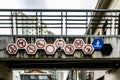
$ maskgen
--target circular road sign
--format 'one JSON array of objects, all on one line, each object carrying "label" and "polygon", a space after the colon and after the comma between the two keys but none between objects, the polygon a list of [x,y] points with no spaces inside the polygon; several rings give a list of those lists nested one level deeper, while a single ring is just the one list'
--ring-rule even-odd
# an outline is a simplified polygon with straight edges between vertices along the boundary
[{"label": "circular road sign", "polygon": [[8,47],[7,45],[6,49],[9,54],[16,54],[18,50],[18,46],[17,48],[16,44],[10,43],[12,44],[8,44]]},{"label": "circular road sign", "polygon": [[36,43],[37,48],[40,49],[44,49],[46,45],[46,41],[43,39],[37,39],[35,45]]},{"label": "circular road sign", "polygon": [[27,43],[27,41],[23,38],[18,38],[16,42],[16,43],[18,47],[18,48],[23,49],[26,47]]},{"label": "circular road sign", "polygon": [[65,48],[64,49],[65,54],[68,55],[72,55],[74,53],[75,49],[75,47],[71,44],[66,44]]},{"label": "circular road sign", "polygon": [[63,49],[63,48],[65,44],[65,43],[64,39],[60,38],[61,39],[56,39],[54,43],[57,48],[59,48]]},{"label": "circular road sign", "polygon": [[46,54],[50,55],[54,55],[56,50],[55,46],[52,44],[47,44],[47,45],[45,50]]},{"label": "circular road sign", "polygon": [[82,49],[85,44],[85,41],[84,43],[83,39],[78,38],[76,39],[75,40],[73,43],[76,49]]},{"label": "circular road sign", "polygon": [[82,50],[83,50],[84,54],[89,55],[91,55],[93,53],[94,49],[92,45],[90,44],[86,44]]},{"label": "circular road sign", "polygon": [[104,44],[103,40],[100,38],[95,38],[92,43],[93,46],[95,50],[101,50]]},{"label": "circular road sign", "polygon": [[33,55],[36,53],[37,49],[35,45],[36,44],[28,44],[26,48],[27,55],[28,54]]}]

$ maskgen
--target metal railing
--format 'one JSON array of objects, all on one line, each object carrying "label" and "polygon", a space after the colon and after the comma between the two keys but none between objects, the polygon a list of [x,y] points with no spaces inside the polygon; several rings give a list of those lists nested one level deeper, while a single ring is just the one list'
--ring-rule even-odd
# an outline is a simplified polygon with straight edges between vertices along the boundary
[{"label": "metal railing", "polygon": [[43,35],[49,35],[53,36],[57,35],[62,36],[76,35],[81,36],[92,36],[96,35],[109,36],[119,36],[120,30],[120,14],[119,16],[120,10],[65,10],[45,9],[0,9],[0,35],[38,35],[36,36]]}]

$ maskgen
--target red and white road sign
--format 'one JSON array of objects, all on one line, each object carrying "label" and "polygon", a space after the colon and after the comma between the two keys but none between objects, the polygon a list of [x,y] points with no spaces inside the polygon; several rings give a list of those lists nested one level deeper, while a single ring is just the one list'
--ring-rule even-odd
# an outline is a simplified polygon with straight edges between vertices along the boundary
[{"label": "red and white road sign", "polygon": [[54,45],[58,48],[59,48],[63,49],[65,45],[65,43],[64,39],[60,38],[61,39],[56,39],[54,43]]},{"label": "red and white road sign", "polygon": [[37,49],[35,45],[36,44],[28,44],[26,48],[27,55],[28,54],[33,55],[36,53]]},{"label": "red and white road sign", "polygon": [[76,39],[75,40],[73,43],[76,49],[82,49],[83,47],[84,45],[85,47],[85,41],[84,43],[83,39],[78,38]]},{"label": "red and white road sign", "polygon": [[19,49],[24,49],[26,47],[27,43],[27,41],[23,38],[18,38],[16,42],[17,45]]},{"label": "red and white road sign", "polygon": [[75,49],[74,45],[70,44],[66,44],[64,50],[65,54],[68,55],[72,55],[74,53]]},{"label": "red and white road sign", "polygon": [[46,43],[47,42],[43,39],[37,39],[35,43],[38,49],[45,49]]},{"label": "red and white road sign", "polygon": [[92,45],[90,44],[86,44],[83,49],[84,54],[89,55],[91,55],[93,53],[94,49]]},{"label": "red and white road sign", "polygon": [[45,50],[46,54],[50,55],[54,55],[56,50],[55,46],[52,44],[47,44],[47,45]]},{"label": "red and white road sign", "polygon": [[8,47],[7,45],[6,49],[9,54],[16,54],[18,50],[18,46],[17,48],[16,44],[10,43],[12,44],[8,44]]}]

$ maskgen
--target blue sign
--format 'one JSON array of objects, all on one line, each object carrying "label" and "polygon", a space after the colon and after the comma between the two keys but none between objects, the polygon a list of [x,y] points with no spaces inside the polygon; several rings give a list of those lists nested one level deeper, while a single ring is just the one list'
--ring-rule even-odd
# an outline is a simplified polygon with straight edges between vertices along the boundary
[{"label": "blue sign", "polygon": [[103,47],[104,43],[102,39],[100,38],[95,38],[92,43],[93,46],[95,50],[99,50]]}]

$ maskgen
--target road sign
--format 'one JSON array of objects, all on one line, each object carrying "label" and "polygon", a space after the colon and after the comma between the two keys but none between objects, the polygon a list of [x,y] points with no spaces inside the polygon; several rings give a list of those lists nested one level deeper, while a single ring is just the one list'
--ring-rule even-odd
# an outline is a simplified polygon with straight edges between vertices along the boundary
[{"label": "road sign", "polygon": [[43,39],[37,39],[35,43],[38,49],[45,49],[46,43],[47,42]]},{"label": "road sign", "polygon": [[57,48],[59,48],[63,49],[63,48],[65,44],[65,43],[64,39],[60,38],[61,39],[56,39],[54,43]]},{"label": "road sign", "polygon": [[113,49],[111,45],[112,44],[104,44],[101,50],[103,56],[104,55],[109,56],[111,53]]},{"label": "road sign", "polygon": [[10,43],[12,44],[8,44],[8,47],[7,45],[6,49],[9,54],[16,54],[18,50],[18,46],[17,48],[16,44]]},{"label": "road sign", "polygon": [[46,54],[50,55],[54,55],[56,50],[55,46],[52,44],[47,44],[46,48],[45,49]]},{"label": "road sign", "polygon": [[92,45],[90,44],[86,44],[83,49],[82,49],[85,55],[91,55],[93,53],[94,49]]},{"label": "road sign", "polygon": [[37,49],[35,45],[36,44],[28,44],[26,48],[26,50],[27,54],[32,55],[34,55],[36,53]]},{"label": "road sign", "polygon": [[83,39],[78,38],[76,39],[75,40],[73,43],[76,49],[82,49],[85,44],[85,41],[84,43]]},{"label": "road sign", "polygon": [[75,49],[74,45],[72,44],[66,44],[64,50],[65,54],[68,55],[72,55],[74,53]]},{"label": "road sign", "polygon": [[95,41],[92,42],[92,44],[95,50],[99,50],[103,47],[104,43],[101,38],[97,38],[93,40]]},{"label": "road sign", "polygon": [[24,49],[26,47],[27,43],[27,41],[23,38],[18,38],[16,42],[17,45],[19,49]]}]

